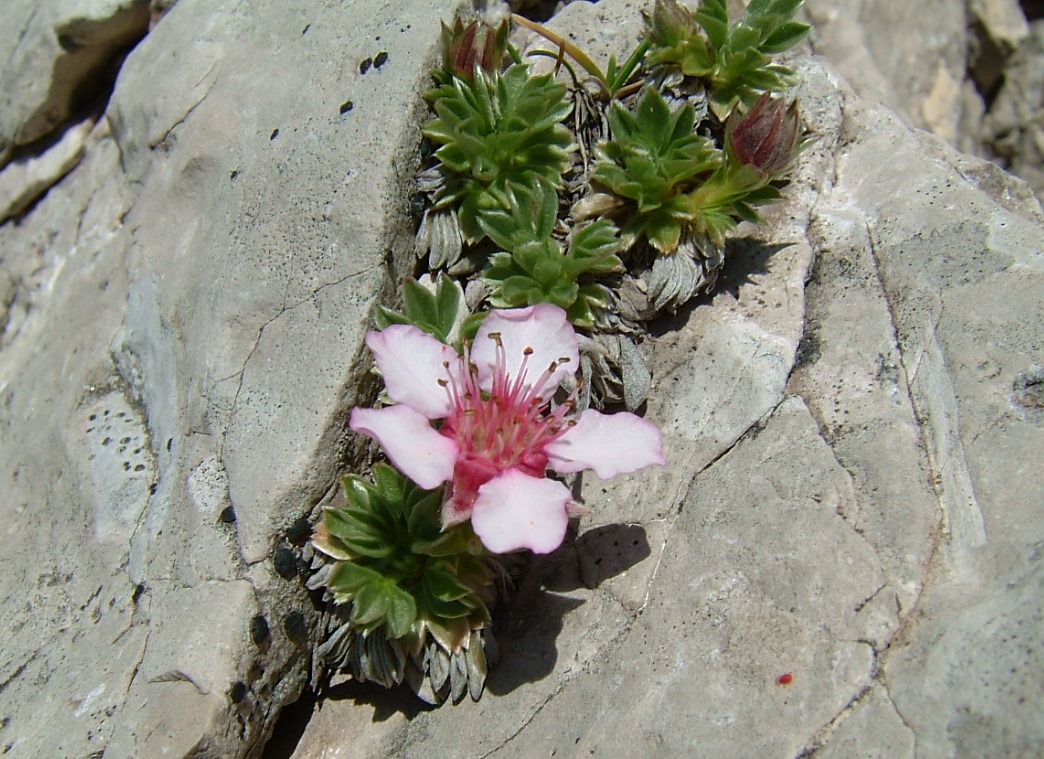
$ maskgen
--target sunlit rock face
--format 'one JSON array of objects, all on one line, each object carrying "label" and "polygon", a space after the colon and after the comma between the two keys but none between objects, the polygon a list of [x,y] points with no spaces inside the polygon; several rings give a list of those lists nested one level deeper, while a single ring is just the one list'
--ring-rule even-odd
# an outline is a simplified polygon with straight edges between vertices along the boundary
[{"label": "sunlit rock face", "polygon": [[[409,694],[385,700],[360,687],[314,713],[294,756],[766,755],[877,756],[1028,755],[1041,744],[1039,515],[1044,437],[1043,216],[1026,184],[907,125],[887,106],[856,93],[821,60],[796,58],[802,116],[814,136],[779,204],[766,209],[766,225],[736,229],[715,291],[663,322],[642,345],[652,376],[644,416],[664,429],[667,465],[605,483],[585,474],[581,494],[593,511],[576,539],[532,566],[495,628],[502,652],[481,701],[419,713]],[[0,467],[4,540],[0,545],[0,750],[11,756],[258,756],[280,713],[307,685],[318,614],[301,584],[300,544],[340,473],[363,462],[362,444],[345,430],[349,410],[375,394],[362,341],[375,302],[388,302],[413,263],[409,201],[439,20],[452,18],[453,4],[400,2],[395,7],[262,3],[245,10],[209,0],[184,0],[141,17],[142,3],[99,3],[91,18],[133,19],[104,42],[109,69],[143,33],[100,98],[49,115],[45,131],[27,138],[66,49],[55,43],[59,4],[12,3],[0,50],[18,51],[16,77],[3,76],[0,145],[18,207],[0,226]],[[640,30],[639,2],[570,3],[551,23],[600,60],[628,53]],[[944,58],[918,86],[942,103],[958,71]],[[57,148],[46,172],[26,168]]]}]

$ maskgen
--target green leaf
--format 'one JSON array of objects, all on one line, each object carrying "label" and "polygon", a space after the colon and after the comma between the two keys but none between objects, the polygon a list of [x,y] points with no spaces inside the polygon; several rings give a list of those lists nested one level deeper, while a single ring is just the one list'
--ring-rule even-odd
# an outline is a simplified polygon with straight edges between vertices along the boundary
[{"label": "green leaf", "polygon": [[430,333],[432,328],[437,328],[438,316],[435,295],[414,279],[407,279],[404,283],[404,298],[405,312],[412,322]]},{"label": "green leaf", "polygon": [[728,27],[728,15],[725,0],[704,0],[694,15],[695,20],[700,24],[706,34],[709,41],[716,48],[721,48],[725,43]]},{"label": "green leaf", "polygon": [[376,463],[372,470],[377,491],[381,499],[392,504],[402,504],[406,496],[406,489],[407,481],[400,473],[388,464]]},{"label": "green leaf", "polygon": [[760,48],[763,52],[773,54],[779,53],[791,48],[807,36],[811,29],[809,25],[798,22],[788,22],[778,28],[761,44]]},{"label": "green leaf", "polygon": [[531,76],[526,65],[513,65],[504,72],[487,75],[479,70],[471,83],[455,80],[452,87],[441,87],[428,95],[437,117],[423,127],[423,133],[438,146],[435,153],[445,180],[436,204],[457,206],[462,229],[469,242],[476,242],[485,234],[477,222],[484,210],[506,207],[496,193],[508,180],[527,184],[540,177],[554,188],[563,186],[562,174],[569,164],[571,151],[575,148],[571,132],[561,123],[572,110],[572,102],[566,95],[566,89],[549,75]]},{"label": "green leaf", "polygon": [[449,277],[440,275],[437,281],[436,290],[436,310],[438,315],[437,326],[441,334],[438,339],[445,341],[452,331],[456,323],[461,301],[461,289]]},{"label": "green leaf", "polygon": [[360,589],[368,584],[380,580],[381,576],[378,572],[350,561],[337,563],[331,573],[328,587],[336,594],[340,596],[338,600],[351,600]]}]

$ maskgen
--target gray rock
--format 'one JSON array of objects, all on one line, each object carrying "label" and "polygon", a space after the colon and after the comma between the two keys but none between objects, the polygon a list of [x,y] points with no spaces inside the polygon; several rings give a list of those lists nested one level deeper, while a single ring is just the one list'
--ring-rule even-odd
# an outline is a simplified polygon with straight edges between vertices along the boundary
[{"label": "gray rock", "polygon": [[[1040,683],[1039,501],[1044,475],[1032,462],[1044,439],[1040,407],[1044,233],[1040,208],[1026,186],[987,163],[960,155],[935,138],[909,128],[890,110],[858,97],[820,62],[802,61],[802,108],[816,139],[765,228],[740,228],[714,301],[685,312],[649,348],[654,373],[647,414],[666,432],[668,467],[603,484],[592,477],[582,488],[592,514],[576,543],[537,564],[498,635],[503,655],[479,704],[407,717],[360,704],[327,703],[307,728],[294,756],[468,756],[874,756],[1033,755],[1044,742],[1035,715],[1044,703]],[[600,26],[625,39],[631,3],[603,1],[596,6],[572,3],[558,19],[597,52]]]},{"label": "gray rock", "polygon": [[15,0],[5,6],[5,32],[0,38],[0,59],[5,61],[4,76],[0,85],[0,167],[14,148],[32,143],[50,134],[69,119],[77,109],[92,107],[98,96],[104,96],[104,81],[109,69],[125,50],[145,33],[149,16],[147,0],[47,0],[38,3]]},{"label": "gray rock", "polygon": [[[532,566],[497,633],[502,651],[482,701],[420,714],[408,703],[349,699],[325,702],[298,744],[295,756],[769,755],[876,756],[1031,755],[1040,747],[1041,471],[1034,456],[1044,445],[1042,325],[1044,215],[1024,184],[905,125],[892,111],[856,96],[832,71],[815,60],[801,62],[803,111],[816,139],[765,226],[738,228],[714,298],[682,312],[644,345],[653,373],[647,415],[666,431],[668,467],[605,483],[588,476],[579,485],[592,512],[577,540]],[[361,340],[373,304],[391,299],[394,281],[412,264],[413,226],[405,219],[423,105],[418,97],[448,3],[371,8],[363,18],[342,6],[300,9],[270,2],[242,13],[214,0],[181,0],[127,59],[108,109],[77,166],[17,221],[0,225],[0,474],[4,479],[0,636],[0,749],[11,756],[258,756],[279,711],[305,687],[314,612],[300,582],[288,528],[315,514],[340,472],[365,465],[365,447],[343,429],[348,408],[375,392]],[[638,2],[571,3],[556,21],[600,58],[629,48],[638,30]]]},{"label": "gray rock", "polygon": [[77,165],[82,157],[85,140],[94,123],[88,120],[66,130],[60,139],[40,155],[29,155],[23,160],[13,161],[0,170],[0,222],[17,215],[24,211],[52,186]]},{"label": "gray rock", "polygon": [[878,99],[903,115],[912,123],[954,143],[958,140],[962,101],[962,88],[967,66],[967,12],[965,0],[923,0],[914,4],[903,0],[807,0],[806,9],[816,28],[812,37],[812,48],[831,62],[862,96]]},{"label": "gray rock", "polygon": [[[396,262],[412,262],[407,199],[416,160],[421,98],[437,40],[438,19],[451,15],[451,3],[417,3],[359,13],[350,7],[267,4],[242,11],[212,0],[186,0],[172,8],[127,59],[105,115],[87,139],[82,161],[17,221],[0,225],[0,298],[4,302],[0,358],[0,471],[4,480],[0,636],[0,751],[12,757],[258,755],[281,707],[295,699],[308,681],[310,635],[317,616],[297,574],[297,550],[287,530],[311,514],[345,467],[360,468],[363,449],[345,433],[346,410],[374,390],[361,344],[375,301],[389,302]],[[51,92],[55,61],[31,68],[57,23],[49,5],[2,37],[28,29],[18,56],[4,71],[30,93]],[[5,92],[3,133],[9,142],[33,139],[28,129],[46,98],[18,100]],[[65,15],[61,28],[85,46],[103,38],[97,27]],[[250,620],[266,618],[269,637],[254,642]]]}]

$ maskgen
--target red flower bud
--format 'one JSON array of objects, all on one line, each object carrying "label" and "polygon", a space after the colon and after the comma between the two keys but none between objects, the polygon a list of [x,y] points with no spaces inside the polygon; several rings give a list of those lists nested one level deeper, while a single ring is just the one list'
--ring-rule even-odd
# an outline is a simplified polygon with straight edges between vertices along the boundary
[{"label": "red flower bud", "polygon": [[506,21],[495,28],[481,21],[476,20],[469,23],[466,28],[458,18],[452,28],[442,24],[441,43],[444,67],[447,71],[461,79],[472,80],[476,65],[488,74],[498,69],[503,58],[506,47],[508,28]]},{"label": "red flower bud", "polygon": [[764,93],[752,108],[741,116],[737,112],[729,119],[726,128],[726,143],[731,156],[741,164],[754,166],[768,176],[779,177],[790,168],[799,150],[799,139],[802,131],[801,120],[796,101],[786,106],[783,100],[772,98],[769,93]]}]

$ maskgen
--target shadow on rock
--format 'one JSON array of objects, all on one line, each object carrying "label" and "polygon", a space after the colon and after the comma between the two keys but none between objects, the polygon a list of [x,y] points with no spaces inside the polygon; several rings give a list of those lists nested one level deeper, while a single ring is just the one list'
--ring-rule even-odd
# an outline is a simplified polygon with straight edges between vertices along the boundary
[{"label": "shadow on rock", "polygon": [[539,681],[553,672],[557,659],[556,641],[563,630],[566,615],[586,603],[586,592],[597,588],[608,579],[622,573],[651,555],[645,530],[639,525],[607,525],[589,531],[546,557],[536,557],[522,577],[516,594],[502,614],[494,618],[494,631],[499,648],[500,661],[490,672],[486,685],[488,691],[499,696],[508,693],[524,683]]},{"label": "shadow on rock", "polygon": [[754,276],[770,273],[769,259],[781,250],[790,247],[791,243],[775,244],[766,244],[761,240],[751,237],[744,237],[727,241],[725,260],[714,292],[728,293],[739,301],[741,287],[755,282]]},{"label": "shadow on rock", "polygon": [[729,240],[726,245],[725,259],[714,287],[710,292],[701,293],[679,307],[676,313],[664,313],[646,325],[650,334],[657,337],[680,331],[688,322],[693,312],[698,308],[711,304],[715,297],[722,294],[727,294],[737,301],[741,300],[741,289],[746,285],[755,284],[757,276],[770,273],[769,258],[793,243],[767,244],[757,238],[746,237]]},{"label": "shadow on rock", "polygon": [[351,700],[358,704],[365,704],[374,707],[373,722],[383,722],[396,713],[401,713],[410,720],[424,711],[429,711],[439,708],[424,703],[406,685],[390,688],[385,688],[377,683],[369,682],[363,683],[350,679],[325,689],[322,698],[332,701]]}]

